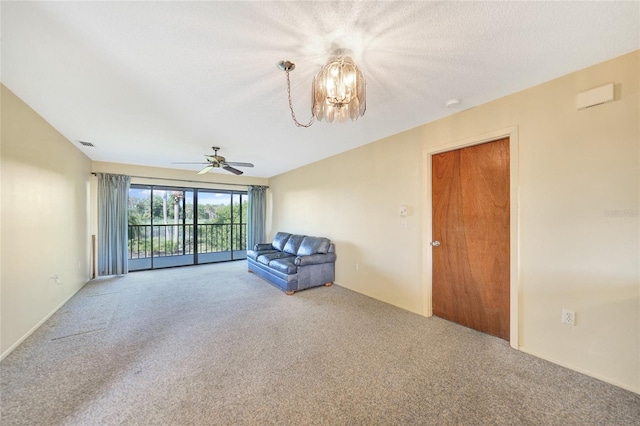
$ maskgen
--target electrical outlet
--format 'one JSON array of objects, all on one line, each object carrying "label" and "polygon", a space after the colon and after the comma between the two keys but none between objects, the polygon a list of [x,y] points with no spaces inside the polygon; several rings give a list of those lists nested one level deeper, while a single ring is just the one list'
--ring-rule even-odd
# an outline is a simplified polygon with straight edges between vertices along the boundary
[{"label": "electrical outlet", "polygon": [[575,312],[570,310],[564,309],[562,311],[562,323],[565,323],[571,325],[575,325]]}]

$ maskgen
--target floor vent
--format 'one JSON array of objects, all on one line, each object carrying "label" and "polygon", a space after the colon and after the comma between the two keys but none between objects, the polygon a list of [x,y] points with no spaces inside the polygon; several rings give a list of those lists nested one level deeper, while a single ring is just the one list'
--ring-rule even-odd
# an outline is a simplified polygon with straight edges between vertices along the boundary
[{"label": "floor vent", "polygon": [[77,141],[82,145],[88,147],[95,147],[95,145],[91,144],[93,143],[82,141]]}]

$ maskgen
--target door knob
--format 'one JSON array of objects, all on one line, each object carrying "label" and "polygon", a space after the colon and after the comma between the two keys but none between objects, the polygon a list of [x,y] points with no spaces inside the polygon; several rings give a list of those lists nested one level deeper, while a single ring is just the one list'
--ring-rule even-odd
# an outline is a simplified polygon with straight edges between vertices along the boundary
[{"label": "door knob", "polygon": [[430,244],[434,247],[436,247],[440,246],[441,243],[440,242],[436,240],[437,241],[434,241]]}]

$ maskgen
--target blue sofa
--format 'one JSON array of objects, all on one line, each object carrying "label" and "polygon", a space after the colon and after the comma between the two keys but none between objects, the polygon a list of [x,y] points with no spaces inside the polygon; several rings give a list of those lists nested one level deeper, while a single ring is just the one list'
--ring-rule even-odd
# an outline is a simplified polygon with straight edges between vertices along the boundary
[{"label": "blue sofa", "polygon": [[300,290],[323,285],[328,286],[332,285],[335,278],[335,265],[336,257],[334,244],[327,238],[299,235],[282,232],[278,232],[271,243],[256,244],[253,250],[247,250],[248,270],[265,279],[283,290],[286,294],[291,295]]}]

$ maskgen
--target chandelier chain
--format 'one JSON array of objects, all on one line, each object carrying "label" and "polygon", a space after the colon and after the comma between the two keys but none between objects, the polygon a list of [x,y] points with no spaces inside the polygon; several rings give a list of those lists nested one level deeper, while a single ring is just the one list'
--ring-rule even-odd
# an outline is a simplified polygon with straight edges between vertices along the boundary
[{"label": "chandelier chain", "polygon": [[315,120],[315,116],[313,114],[308,124],[303,124],[298,121],[294,112],[291,95],[290,79],[289,74],[289,70],[285,70],[287,83],[288,102],[290,110],[291,116],[297,127],[301,127],[308,128],[313,124]]}]

